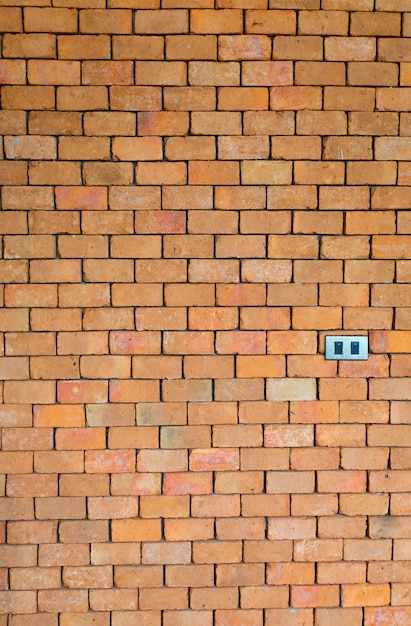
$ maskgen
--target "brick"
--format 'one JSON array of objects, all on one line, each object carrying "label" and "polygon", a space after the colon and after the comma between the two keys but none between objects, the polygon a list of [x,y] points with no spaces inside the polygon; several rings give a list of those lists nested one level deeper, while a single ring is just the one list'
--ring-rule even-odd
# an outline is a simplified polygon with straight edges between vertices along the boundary
[{"label": "brick", "polygon": [[389,38],[380,40],[378,50],[378,57],[383,61],[403,61],[407,62],[411,59],[410,55],[408,40],[401,40],[398,38]]},{"label": "brick", "polygon": [[29,131],[33,134],[42,134],[54,132],[54,133],[64,135],[78,135],[82,133],[81,117],[81,113],[71,112],[41,111],[33,111],[29,113]]},{"label": "brick", "polygon": [[134,610],[137,608],[137,594],[135,590],[107,589],[103,590],[92,590],[90,594],[90,606],[93,610],[100,611],[106,611],[123,609]]},{"label": "brick", "polygon": [[104,285],[71,285],[61,285],[59,291],[59,303],[61,307],[80,306],[103,306],[108,305],[110,297],[108,287]]},{"label": "brick", "polygon": [[28,202],[32,210],[39,211],[48,211],[54,207],[52,187],[4,187],[3,192],[2,203],[3,209],[14,210],[21,210]]},{"label": "brick", "polygon": [[28,60],[28,79],[31,84],[38,85],[76,85],[80,84],[80,63],[76,61],[32,60]]},{"label": "brick", "polygon": [[5,34],[3,42],[3,54],[5,57],[20,58],[53,58],[55,55],[55,42],[56,38],[54,35],[47,33],[42,34]]},{"label": "brick", "polygon": [[16,60],[2,60],[0,63],[0,76],[1,84],[17,85],[21,85],[26,83],[25,69],[25,65],[24,61]]},{"label": "brick", "polygon": [[398,86],[398,69],[396,65],[392,63],[357,62],[354,61],[348,64],[348,82],[350,85],[385,86],[387,85]]},{"label": "brick", "polygon": [[324,87],[324,109],[329,110],[364,111],[374,111],[375,96],[374,89],[366,87]]},{"label": "brick", "polygon": [[244,61],[242,64],[242,81],[244,85],[251,86],[264,86],[287,85],[292,85],[292,64],[288,61]]},{"label": "brick", "polygon": [[[199,158],[204,160],[208,159],[212,160],[215,159],[216,151],[214,139],[206,137],[188,137],[180,138],[174,137],[168,139],[166,146],[166,157],[170,160],[192,159]],[[199,208],[209,208],[206,193],[201,194],[201,187],[196,195],[195,189],[186,191],[187,199],[191,190],[194,199],[197,196],[197,203],[200,205]],[[177,207],[177,202],[184,203],[184,199],[180,197],[180,200],[173,197],[171,189],[169,192],[168,199],[164,198],[164,202],[170,206],[163,205],[165,208],[186,208],[182,206]],[[181,195],[181,188],[178,188]],[[189,208],[195,208],[190,206]]]},{"label": "brick", "polygon": [[[112,37],[113,49],[113,58],[125,60],[160,60],[164,58],[164,48],[163,37],[150,35],[150,36],[139,35],[135,36],[129,36],[115,35]],[[103,34],[99,37],[107,38]],[[110,58],[108,55],[103,58]],[[86,38],[91,36],[82,36]]]},{"label": "brick", "polygon": [[325,185],[338,185],[342,183],[344,176],[344,165],[341,163],[332,161],[328,162],[302,161],[296,162],[294,167],[295,173],[295,180],[297,184],[312,185],[312,184]]},{"label": "brick", "polygon": [[277,540],[304,539],[315,537],[315,530],[313,524],[313,520],[307,517],[298,517],[292,518],[288,517],[270,518],[268,526],[268,538]]},{"label": "brick", "polygon": [[[118,86],[112,86],[110,89],[110,105],[111,109],[119,111],[152,111],[158,109],[160,102],[161,93],[158,87],[148,87],[138,86],[134,87]],[[152,134],[142,132],[139,130],[139,134]],[[139,119],[144,115],[139,114]],[[154,114],[158,116],[162,114]]]},{"label": "brick", "polygon": [[81,183],[80,164],[76,162],[44,162],[40,161],[30,163],[29,174],[30,184],[39,185],[45,184],[50,185],[63,185],[67,184],[74,185],[78,185]]},{"label": "brick", "polygon": [[266,110],[268,107],[268,90],[263,87],[221,87],[218,96],[218,110]]},{"label": "brick", "polygon": [[381,606],[389,603],[390,597],[390,590],[389,585],[380,584],[380,585],[365,584],[363,585],[342,585],[342,606]]},{"label": "brick", "polygon": [[347,168],[347,180],[349,183],[354,185],[359,184],[371,184],[379,182],[381,184],[390,185],[396,178],[396,166],[394,162],[384,161],[379,161],[381,162],[370,163],[366,171],[365,171],[360,162],[349,162]]},{"label": "brick", "polygon": [[341,62],[333,62],[329,61],[325,63],[320,61],[296,61],[296,85],[344,85],[346,80],[346,72],[345,65]]},{"label": "brick", "polygon": [[322,607],[338,606],[339,602],[339,587],[336,585],[319,585],[313,586],[306,585],[304,586],[295,586],[291,588],[291,605],[298,608],[307,606]]},{"label": "brick", "polygon": [[392,623],[392,626],[396,626],[401,622],[398,620],[404,619],[408,619],[410,612],[407,607],[386,607],[382,606],[378,608],[365,608],[365,622],[366,626],[370,626],[375,619],[380,619],[381,625],[385,626]]},{"label": "brick", "polygon": [[32,614],[36,612],[36,591],[2,591],[2,601],[0,606],[2,613],[6,614],[19,612],[21,614]]},{"label": "brick", "polygon": [[25,32],[47,32],[51,31],[57,33],[64,33],[77,32],[77,14],[74,9],[60,8],[40,8],[27,6],[24,10]]},{"label": "brick", "polygon": [[408,95],[408,90],[407,86],[402,88],[377,88],[376,98],[377,110],[382,111],[401,111],[406,110],[405,106],[405,101]]},{"label": "brick", "polygon": [[306,35],[314,35],[318,34],[331,35],[347,35],[348,31],[348,13],[341,11],[329,11],[325,10],[319,11],[314,11],[300,11],[299,16],[299,33]]},{"label": "brick", "polygon": [[166,38],[166,56],[167,60],[195,60],[199,59],[204,60],[214,60],[217,56],[217,38],[213,35],[168,35]]},{"label": "brick", "polygon": [[107,476],[101,475],[82,475],[81,477],[76,474],[69,474],[61,477],[59,483],[59,488],[61,495],[70,496],[76,495],[77,496],[86,496],[91,492],[96,495],[107,495],[109,490]]},{"label": "brick", "polygon": [[321,109],[321,89],[317,87],[296,86],[292,87],[286,86],[280,86],[270,88],[270,109],[277,111],[286,110],[284,111],[305,109],[314,110]]},{"label": "brick", "polygon": [[266,35],[220,35],[218,43],[218,57],[220,61],[251,60],[269,60],[271,55],[271,41]]},{"label": "brick", "polygon": [[357,494],[340,495],[340,499],[341,513],[349,515],[365,514],[372,515],[384,515],[388,509],[388,502],[387,495],[383,494],[365,494],[361,495]]},{"label": "brick", "polygon": [[[183,189],[179,186],[170,186],[163,189],[162,205],[163,209],[212,209],[212,187],[195,186]],[[185,138],[170,138],[167,143],[166,148],[167,157],[171,160],[177,160],[194,154],[203,155],[203,159],[215,154],[215,142],[213,138],[205,138],[187,137]]]},{"label": "brick", "polygon": [[[244,132],[251,135],[268,135],[273,133],[278,134],[290,135],[294,134],[294,114],[290,111],[259,111],[255,112],[244,112]],[[316,134],[319,133],[317,129]]]},{"label": "brick", "polygon": [[321,60],[323,57],[322,42],[322,38],[317,36],[288,36],[278,35],[274,40],[273,59],[296,60]]},{"label": "brick", "polygon": [[[239,84],[240,80],[240,68],[239,63],[233,62],[225,62],[224,64],[212,61],[190,61],[188,65],[188,73],[190,85],[210,85],[234,86]],[[171,64],[168,62],[167,67]]]},{"label": "brick", "polygon": [[94,138],[78,137],[62,137],[59,142],[59,158],[66,160],[75,160],[79,159],[86,160],[95,160],[99,157],[104,160],[109,158],[110,154],[110,143],[108,138],[98,137]]},{"label": "brick", "polygon": [[85,33],[96,33],[100,34],[104,33],[113,34],[131,34],[132,30],[132,15],[131,11],[124,9],[117,10],[97,9],[87,9],[80,12],[80,32]]},{"label": "brick", "polygon": [[4,32],[22,32],[22,9],[15,7],[2,7],[0,10],[0,14],[2,25],[3,23]]},{"label": "brick", "polygon": [[392,135],[397,133],[398,123],[398,119],[396,113],[377,113],[353,112],[349,114],[349,133],[356,135],[371,135],[375,134],[382,135]]},{"label": "brick", "polygon": [[345,112],[339,111],[311,111],[301,110],[297,112],[297,130],[298,134],[305,135],[329,134],[338,135],[344,135],[347,131],[347,121]]},{"label": "brick", "polygon": [[[136,117],[134,113],[130,112],[106,112],[88,112],[84,114],[84,129],[86,135],[121,135],[123,136],[134,135],[136,130]],[[99,76],[101,75],[99,70],[98,72]]]},{"label": "brick", "polygon": [[339,381],[334,381],[325,379],[320,382],[320,399],[329,400],[337,398],[343,400],[366,400],[366,388],[363,380],[359,380],[346,378]]},{"label": "brick", "polygon": [[110,55],[110,39],[108,35],[61,35],[58,39],[58,57],[62,59],[108,59]]},{"label": "brick", "polygon": [[246,12],[246,33],[269,34],[295,34],[296,30],[296,15],[294,11],[256,10],[250,10]]}]

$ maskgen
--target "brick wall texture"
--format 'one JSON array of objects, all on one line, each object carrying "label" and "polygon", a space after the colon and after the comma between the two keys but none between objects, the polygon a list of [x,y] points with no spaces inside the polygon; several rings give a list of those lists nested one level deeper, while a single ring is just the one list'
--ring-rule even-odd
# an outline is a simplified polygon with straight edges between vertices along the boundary
[{"label": "brick wall texture", "polygon": [[[96,0],[0,0],[0,182],[1,186],[0,236],[0,626],[411,626],[411,112],[411,0],[215,0]],[[326,334],[369,335],[369,360],[340,363],[323,358]]]}]

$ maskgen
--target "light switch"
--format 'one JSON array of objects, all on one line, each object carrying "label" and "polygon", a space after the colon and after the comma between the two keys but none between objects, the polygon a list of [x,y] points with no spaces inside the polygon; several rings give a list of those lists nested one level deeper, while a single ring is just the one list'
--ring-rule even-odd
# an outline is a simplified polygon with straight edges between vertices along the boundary
[{"label": "light switch", "polygon": [[325,358],[328,360],[368,360],[368,336],[325,336]]}]

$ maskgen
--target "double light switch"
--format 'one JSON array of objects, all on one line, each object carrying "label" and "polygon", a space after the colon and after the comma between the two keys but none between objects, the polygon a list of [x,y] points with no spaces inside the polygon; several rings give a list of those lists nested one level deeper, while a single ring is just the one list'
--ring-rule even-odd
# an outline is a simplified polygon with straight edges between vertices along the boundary
[{"label": "double light switch", "polygon": [[325,358],[328,360],[368,360],[368,336],[326,336],[325,341]]}]

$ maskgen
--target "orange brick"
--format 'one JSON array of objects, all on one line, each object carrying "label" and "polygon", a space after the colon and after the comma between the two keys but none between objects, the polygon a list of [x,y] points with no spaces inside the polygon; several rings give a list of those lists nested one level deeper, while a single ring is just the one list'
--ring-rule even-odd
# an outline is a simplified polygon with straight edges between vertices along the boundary
[{"label": "orange brick", "polygon": [[[320,305],[330,305],[330,313],[333,313],[331,306],[366,306],[369,300],[369,288],[365,285],[349,285],[349,284],[338,286],[329,284],[325,285],[320,285]],[[336,317],[337,312],[335,310],[334,312]]]},{"label": "orange brick", "polygon": [[82,133],[81,118],[81,114],[73,112],[39,111],[34,111],[29,113],[29,131],[33,134],[42,134],[54,132],[57,134],[66,135],[78,135]]},{"label": "orange brick", "polygon": [[26,83],[25,72],[25,66],[24,61],[18,60],[2,60],[0,63],[0,78],[1,84],[17,85],[21,85]]},{"label": "orange brick", "polygon": [[339,586],[335,585],[318,585],[314,586],[304,585],[300,586],[293,586],[291,589],[291,603],[293,607],[303,607],[308,606],[319,607],[323,606],[327,607],[339,605]]},{"label": "orange brick", "polygon": [[76,85],[80,84],[80,64],[78,61],[28,60],[28,79],[31,84],[38,85]]},{"label": "orange brick", "polygon": [[80,168],[80,164],[76,162],[48,162],[37,161],[30,163],[29,174],[30,184],[39,185],[63,185],[67,184],[74,185],[78,185],[81,183]]},{"label": "orange brick", "polygon": [[342,111],[311,111],[299,110],[297,113],[297,134],[306,135],[330,134],[337,135],[344,135],[347,131],[347,115]]},{"label": "orange brick", "polygon": [[27,164],[20,162],[2,162],[0,169],[0,180],[2,185],[22,185],[26,184],[28,179],[27,172]]},{"label": "orange brick", "polygon": [[[295,126],[294,115],[291,111],[284,110],[286,111],[270,111],[244,112],[244,132],[251,135],[269,135],[273,133],[278,134],[293,135]],[[315,134],[319,133],[317,128],[317,130]]]},{"label": "orange brick", "polygon": [[3,42],[3,54],[5,57],[20,58],[53,58],[55,55],[55,49],[56,37],[50,33],[44,34],[5,34]]},{"label": "orange brick", "polygon": [[344,175],[344,165],[341,163],[333,161],[327,162],[303,161],[297,161],[294,166],[295,174],[295,180],[297,184],[312,185],[312,184],[325,185],[338,185],[342,183]]},{"label": "orange brick", "polygon": [[244,61],[242,64],[242,80],[244,85],[251,86],[264,86],[287,85],[292,85],[292,64],[288,61]]},{"label": "orange brick", "polygon": [[[84,131],[86,135],[120,135],[124,136],[135,135],[136,129],[136,115],[131,112],[86,112],[84,115]],[[115,193],[116,189],[117,188],[113,188]]]},{"label": "orange brick", "polygon": [[189,163],[188,176],[189,184],[198,184],[202,185],[206,184],[228,184],[235,185],[239,183],[239,168],[237,163],[233,161],[232,162],[226,161],[223,163],[216,163],[208,161],[192,161]]},{"label": "orange brick", "polygon": [[[184,190],[179,186],[169,186],[163,189],[162,209],[211,209],[213,205],[212,196],[212,188],[203,186],[186,187]],[[190,154],[195,151],[199,155],[203,154],[204,158],[211,157],[211,153],[215,153],[215,143],[213,138],[205,138],[187,137],[185,138],[172,138],[167,142],[166,151],[170,160],[175,156],[177,161],[177,155],[180,154],[179,158],[182,158],[181,153],[187,156],[186,152]]]},{"label": "orange brick", "polygon": [[85,61],[82,65],[82,80],[85,85],[125,85],[133,83],[133,67],[130,61]]},{"label": "orange brick", "polygon": [[[349,14],[342,11],[323,10],[321,11],[301,11],[299,14],[299,31],[301,34],[308,35],[322,34],[327,35],[348,35],[348,22]],[[337,8],[342,8],[341,5]]]},{"label": "orange brick", "polygon": [[[241,112],[231,112],[217,111],[215,112],[193,112],[191,116],[192,124],[192,133],[198,135],[223,135],[227,134],[232,135],[241,135]],[[173,134],[184,134],[185,131],[181,132],[173,132]],[[188,127],[188,119],[187,121],[187,129]],[[180,115],[186,115],[184,114],[180,113]]]},{"label": "orange brick", "polygon": [[97,403],[106,402],[108,393],[107,383],[103,381],[74,381],[61,381],[57,383],[58,388],[57,392],[59,403],[76,404],[84,402],[95,402]]},{"label": "orange brick", "polygon": [[334,62],[330,61],[326,62],[318,61],[298,61],[296,64],[296,85],[345,85],[346,79],[346,72],[345,65],[341,62]]},{"label": "orange brick", "polygon": [[[164,58],[164,46],[163,37],[159,36],[143,36],[145,35],[129,36],[115,35],[112,37],[113,49],[113,59],[133,60],[137,59],[160,60]],[[99,36],[105,39],[104,34]],[[108,55],[103,58],[110,58]]]},{"label": "orange brick", "polygon": [[80,32],[85,33],[96,33],[100,34],[104,33],[115,34],[131,34],[132,30],[132,15],[131,11],[125,9],[119,10],[95,9],[87,9],[80,12]]},{"label": "orange brick", "polygon": [[388,604],[390,600],[390,588],[388,584],[366,584],[362,585],[342,585],[342,606],[382,606]]},{"label": "orange brick", "polygon": [[223,35],[219,37],[218,48],[218,56],[220,61],[249,60],[269,60],[271,55],[271,42],[268,36],[262,35],[240,35],[228,36]]},{"label": "orange brick", "polygon": [[189,212],[188,217],[188,231],[191,233],[214,233],[218,231],[222,234],[236,233],[238,230],[238,217],[236,213],[232,212],[201,211],[197,210],[194,212]]},{"label": "orange brick", "polygon": [[15,7],[2,7],[0,10],[0,14],[2,25],[3,23],[4,32],[22,32],[22,9]]},{"label": "orange brick", "polygon": [[[195,158],[210,159],[214,159],[216,151],[214,139],[210,138],[192,137],[188,137],[180,138],[174,137],[168,139],[166,146],[166,155],[169,160],[194,159]],[[164,198],[164,208],[178,208],[173,206],[177,203],[179,199],[172,197],[171,189],[168,198]],[[206,194],[203,194],[203,198],[200,198],[201,193],[200,188],[197,201],[200,205],[207,204],[206,198]],[[195,198],[196,190],[192,190],[193,197]],[[179,189],[179,194],[183,193],[179,186]],[[184,201],[180,197],[180,202]],[[171,206],[167,207],[168,202]],[[212,208],[206,206],[203,208]],[[192,208],[191,206],[186,208]]]},{"label": "orange brick", "polygon": [[388,626],[388,624],[395,624],[395,620],[400,619],[409,619],[411,612],[408,607],[398,607],[400,606],[390,607],[381,606],[377,608],[365,608],[365,622],[366,626],[371,626],[371,625],[375,619],[380,619],[381,626]]},{"label": "orange brick", "polygon": [[215,60],[217,57],[217,45],[216,36],[212,35],[168,35],[166,38],[166,58],[169,60]]},{"label": "orange brick", "polygon": [[268,90],[263,87],[221,87],[218,96],[218,110],[266,110],[268,107]]},{"label": "orange brick", "polygon": [[[190,61],[188,67],[190,85],[213,85],[234,86],[239,84],[240,80],[240,70],[239,63],[233,62],[227,62],[223,64],[218,62],[208,61]],[[171,63],[168,61],[167,66]]]},{"label": "orange brick", "polygon": [[212,87],[164,87],[163,93],[164,99],[164,106],[165,110],[174,111],[191,111],[200,110],[200,111],[215,110],[216,98],[215,89]]},{"label": "orange brick", "polygon": [[335,399],[335,398],[343,400],[366,400],[366,391],[365,380],[352,379],[346,378],[347,379],[337,380],[325,379],[320,381],[320,399],[327,400]]},{"label": "orange brick", "polygon": [[274,40],[274,48],[273,59],[311,60],[321,60],[323,57],[322,42],[322,38],[318,36],[285,36],[279,35]]},{"label": "orange brick", "polygon": [[[161,90],[157,87],[129,86],[112,86],[110,89],[110,108],[119,111],[150,111],[157,110],[160,105]],[[153,134],[151,133],[145,133],[140,131],[140,134]],[[144,114],[139,114],[139,118],[143,115]]]}]

